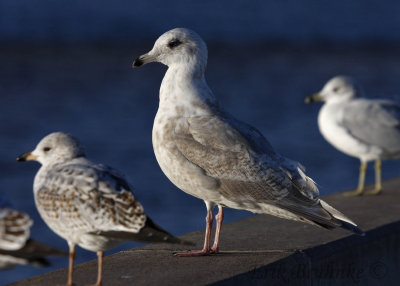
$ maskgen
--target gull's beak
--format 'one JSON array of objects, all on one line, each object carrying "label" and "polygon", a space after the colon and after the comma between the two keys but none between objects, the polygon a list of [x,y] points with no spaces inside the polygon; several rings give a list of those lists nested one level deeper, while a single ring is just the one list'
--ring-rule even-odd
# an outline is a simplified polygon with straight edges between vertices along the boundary
[{"label": "gull's beak", "polygon": [[157,56],[154,55],[150,52],[148,53],[140,56],[136,59],[135,59],[132,65],[132,68],[134,68],[142,66],[148,63],[153,62],[157,60]]},{"label": "gull's beak", "polygon": [[316,93],[311,96],[305,98],[305,103],[309,104],[309,103],[317,101],[323,101],[323,97],[319,94],[321,93]]},{"label": "gull's beak", "polygon": [[37,160],[37,156],[34,155],[30,152],[28,152],[23,154],[19,156],[18,156],[16,160],[19,162],[29,161],[36,160]]}]

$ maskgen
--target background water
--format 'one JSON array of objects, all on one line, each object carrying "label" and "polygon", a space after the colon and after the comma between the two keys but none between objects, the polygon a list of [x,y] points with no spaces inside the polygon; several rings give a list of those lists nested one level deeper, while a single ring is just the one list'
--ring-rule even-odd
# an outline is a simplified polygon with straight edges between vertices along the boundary
[{"label": "background water", "polygon": [[[205,207],[201,201],[183,193],[173,186],[163,174],[154,157],[151,142],[151,130],[158,103],[158,91],[166,67],[156,63],[132,71],[131,62],[139,55],[150,50],[155,39],[162,33],[175,26],[188,26],[198,31],[209,45],[209,62],[206,75],[208,83],[224,108],[233,115],[255,126],[266,136],[277,151],[302,163],[307,169],[307,174],[317,181],[322,195],[356,187],[359,162],[337,151],[322,138],[317,128],[317,117],[320,104],[304,105],[304,97],[318,91],[329,78],[338,74],[346,74],[355,77],[363,86],[367,96],[395,96],[400,90],[399,20],[396,16],[400,6],[396,1],[387,1],[388,6],[379,6],[372,1],[324,1],[257,1],[251,5],[244,1],[223,2],[206,1],[202,4],[187,4],[182,0],[166,6],[163,1],[152,1],[145,5],[129,1],[87,1],[56,2],[52,1],[0,1],[0,157],[0,191],[16,208],[28,212],[36,222],[32,230],[33,238],[67,250],[66,243],[47,228],[39,216],[33,204],[32,181],[40,165],[36,163],[16,163],[15,158],[21,153],[32,150],[42,137],[53,131],[66,131],[78,137],[86,147],[88,157],[94,161],[108,164],[124,172],[135,189],[135,193],[152,219],[176,236],[204,228]],[[51,268],[20,267],[0,273],[0,285],[66,266],[67,258],[53,258]],[[383,178],[398,177],[400,162],[388,161],[383,164]],[[226,210],[225,222],[233,221],[252,215],[245,211]],[[77,263],[96,258],[93,253],[78,249]],[[139,245],[134,243],[126,243],[112,252]],[[367,182],[373,182],[373,171],[370,167]]]}]

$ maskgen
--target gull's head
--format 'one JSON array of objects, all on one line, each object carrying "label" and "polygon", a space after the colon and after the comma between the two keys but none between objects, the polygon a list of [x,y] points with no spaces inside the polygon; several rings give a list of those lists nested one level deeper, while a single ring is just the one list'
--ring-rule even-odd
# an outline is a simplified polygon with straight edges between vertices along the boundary
[{"label": "gull's head", "polygon": [[37,161],[43,165],[51,165],[61,163],[79,157],[85,156],[84,150],[77,139],[70,135],[62,132],[56,132],[48,135],[41,140],[33,151],[25,153],[18,157],[16,161],[30,161],[32,160]]},{"label": "gull's head", "polygon": [[317,101],[334,102],[340,102],[347,101],[357,96],[359,89],[355,83],[354,80],[349,77],[343,76],[337,76],[329,80],[327,83],[326,83],[321,91],[305,99],[306,103]]},{"label": "gull's head", "polygon": [[177,65],[189,66],[190,65],[200,68],[204,71],[207,61],[207,56],[208,54],[206,45],[199,35],[193,31],[185,28],[176,28],[169,31],[160,36],[156,41],[151,51],[137,58],[133,63],[132,67],[135,68],[151,62],[160,62],[170,67]]}]

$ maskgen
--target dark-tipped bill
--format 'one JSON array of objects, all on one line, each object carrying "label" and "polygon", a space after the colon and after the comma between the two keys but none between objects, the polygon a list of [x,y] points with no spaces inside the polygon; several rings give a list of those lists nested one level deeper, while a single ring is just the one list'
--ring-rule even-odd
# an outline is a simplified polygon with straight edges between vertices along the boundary
[{"label": "dark-tipped bill", "polygon": [[21,162],[35,160],[37,159],[37,156],[31,154],[31,152],[28,152],[23,154],[19,156],[18,156],[16,160],[19,162]]},{"label": "dark-tipped bill", "polygon": [[143,65],[143,62],[140,58],[140,57],[136,59],[135,60],[132,65],[132,68],[139,67]]},{"label": "dark-tipped bill", "polygon": [[305,103],[308,103],[306,104],[317,101],[321,101],[323,100],[322,96],[318,93],[317,93],[315,94],[314,94],[311,96],[305,98]]},{"label": "dark-tipped bill", "polygon": [[148,54],[141,55],[141,56],[134,60],[133,65],[132,63],[132,68],[134,68],[139,67],[148,63],[153,62],[156,60],[156,57],[148,53]]}]

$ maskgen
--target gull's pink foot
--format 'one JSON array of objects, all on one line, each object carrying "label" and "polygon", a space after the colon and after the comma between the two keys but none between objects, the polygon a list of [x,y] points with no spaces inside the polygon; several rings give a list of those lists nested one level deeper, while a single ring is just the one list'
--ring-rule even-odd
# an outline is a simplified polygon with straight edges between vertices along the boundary
[{"label": "gull's pink foot", "polygon": [[219,247],[217,246],[218,247],[213,246],[210,250],[210,254],[217,254],[219,251]]},{"label": "gull's pink foot", "polygon": [[211,254],[209,249],[203,249],[201,250],[194,250],[183,252],[178,252],[174,254],[175,256],[184,257],[190,257],[203,256],[207,256]]}]

